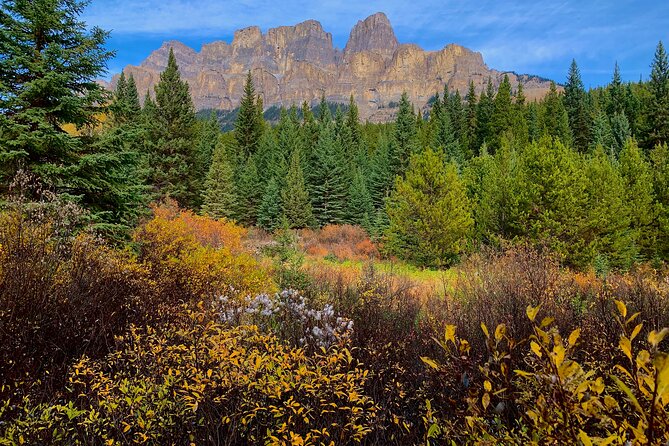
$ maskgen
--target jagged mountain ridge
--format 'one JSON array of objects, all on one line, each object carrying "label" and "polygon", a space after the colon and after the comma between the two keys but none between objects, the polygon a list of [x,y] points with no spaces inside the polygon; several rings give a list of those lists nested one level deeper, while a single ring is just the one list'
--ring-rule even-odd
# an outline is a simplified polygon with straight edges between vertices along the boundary
[{"label": "jagged mountain ridge", "polygon": [[[221,41],[204,44],[199,52],[178,41],[167,41],[138,66],[128,65],[123,71],[134,76],[140,93],[152,91],[166,65],[170,47],[174,52],[183,78],[189,83],[196,109],[232,110],[239,105],[247,72],[251,70],[258,93],[262,95],[265,107],[299,105],[304,101],[314,103],[324,94],[329,102],[347,102],[351,93],[358,103],[361,118],[377,122],[387,121],[395,115],[394,107],[404,90],[415,105],[423,108],[434,93],[443,91],[444,85],[464,95],[472,79],[480,93],[489,77],[498,85],[505,73],[487,68],[481,54],[455,44],[450,44],[437,51],[427,51],[414,44],[400,44],[385,13],[377,13],[355,24],[344,50],[334,48],[331,34],[324,31],[319,21],[309,20],[296,25],[271,28],[264,35],[258,26],[252,26],[236,31],[231,44]],[[542,97],[550,87],[548,81],[535,76],[508,74],[514,87],[522,79],[526,96],[531,100]]]}]

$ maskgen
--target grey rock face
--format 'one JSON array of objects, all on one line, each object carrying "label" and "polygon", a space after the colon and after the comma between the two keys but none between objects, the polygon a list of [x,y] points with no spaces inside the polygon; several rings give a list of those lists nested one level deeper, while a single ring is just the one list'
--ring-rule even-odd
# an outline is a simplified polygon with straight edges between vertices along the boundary
[{"label": "grey rock face", "polygon": [[[399,44],[388,19],[383,13],[376,13],[355,25],[343,52],[333,47],[331,34],[324,31],[319,21],[309,20],[295,25],[269,29],[265,35],[256,25],[236,31],[230,44],[219,41],[203,45],[199,52],[178,41],[167,41],[138,66],[127,66],[123,71],[134,76],[141,95],[151,94],[162,70],[166,67],[169,49],[173,49],[183,78],[189,83],[196,108],[231,110],[239,105],[247,72],[251,70],[258,93],[262,95],[265,107],[317,102],[323,94],[331,102],[346,102],[352,94],[359,105],[361,118],[379,122],[392,119],[395,113],[391,105],[397,102],[405,90],[416,107],[423,107],[434,93],[443,91],[444,85],[465,95],[471,79],[480,93],[489,77],[497,86],[505,73],[487,68],[480,54],[453,43],[437,51],[426,51],[414,44]],[[530,100],[542,97],[548,90],[549,82],[532,76],[521,77],[508,73],[513,86],[522,80],[526,97]]]}]

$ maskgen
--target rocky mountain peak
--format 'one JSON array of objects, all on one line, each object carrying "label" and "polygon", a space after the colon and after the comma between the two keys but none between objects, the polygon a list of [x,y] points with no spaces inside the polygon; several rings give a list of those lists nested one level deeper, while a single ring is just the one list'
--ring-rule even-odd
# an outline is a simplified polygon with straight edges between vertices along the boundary
[{"label": "rocky mountain peak", "polygon": [[348,41],[344,50],[345,54],[367,51],[379,54],[385,57],[391,57],[399,44],[389,20],[384,13],[378,12],[368,17],[364,20],[358,21],[352,30]]},{"label": "rocky mountain peak", "polygon": [[[433,93],[444,91],[444,85],[465,95],[471,81],[479,93],[491,78],[496,86],[506,74],[486,67],[481,54],[452,43],[437,51],[428,51],[409,43],[400,45],[385,14],[378,13],[356,23],[343,54],[333,46],[332,35],[324,30],[317,20],[308,20],[293,26],[282,26],[269,29],[265,35],[258,26],[252,26],[236,31],[230,44],[221,41],[204,44],[198,52],[178,41],[167,41],[138,66],[126,66],[123,72],[133,75],[140,93],[151,93],[167,63],[169,49],[173,49],[183,79],[188,82],[194,103],[198,110],[211,109],[232,110],[240,104],[247,73],[251,71],[258,94],[262,95],[266,107],[298,105],[304,101],[315,103],[324,95],[329,102],[346,103],[352,94],[358,103],[361,118],[379,122],[393,119],[397,103],[404,91],[417,107],[425,107]],[[541,97],[548,91],[549,83],[541,78],[509,74],[513,87],[522,80],[528,101]],[[110,84],[114,87],[116,76]]]}]

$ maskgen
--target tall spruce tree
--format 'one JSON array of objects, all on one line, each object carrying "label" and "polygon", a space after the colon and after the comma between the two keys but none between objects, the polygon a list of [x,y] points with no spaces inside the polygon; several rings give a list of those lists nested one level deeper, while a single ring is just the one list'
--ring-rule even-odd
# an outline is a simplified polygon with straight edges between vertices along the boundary
[{"label": "tall spruce tree", "polygon": [[196,199],[195,171],[196,161],[195,146],[196,140],[195,127],[196,121],[194,107],[190,94],[188,85],[180,76],[177,63],[172,48],[170,48],[167,67],[161,74],[159,82],[155,87],[155,112],[150,123],[152,136],[156,139],[153,152],[150,156],[151,173],[150,180],[156,194],[160,197],[168,196],[174,198],[183,206],[192,205]]},{"label": "tall spruce tree", "polygon": [[243,166],[238,176],[237,185],[237,193],[238,205],[237,220],[244,225],[254,225],[257,221],[258,210],[263,194],[263,178],[260,176],[256,161],[256,156],[250,156]]},{"label": "tall spruce tree", "polygon": [[290,228],[305,228],[314,224],[314,219],[310,200],[301,166],[302,165],[301,156],[299,149],[295,149],[291,156],[290,165],[286,179],[286,184],[281,193],[283,213],[287,220]]},{"label": "tall spruce tree", "polygon": [[658,144],[669,143],[669,60],[665,49],[661,40],[657,46],[651,68],[651,76],[648,85],[651,95],[648,109],[649,113],[648,117],[650,128],[648,134],[648,143],[649,147],[653,147]]},{"label": "tall spruce tree", "polygon": [[274,230],[280,226],[282,218],[281,190],[277,181],[274,177],[267,182],[258,211],[257,221],[259,226],[267,230]]},{"label": "tall spruce tree", "polygon": [[589,132],[590,120],[588,114],[586,100],[586,93],[576,61],[572,60],[564,90],[564,104],[569,120],[569,124],[573,137],[574,146],[578,151],[583,152],[587,150],[590,138]]},{"label": "tall spruce tree", "polygon": [[234,133],[238,148],[238,150],[244,161],[257,150],[262,130],[263,119],[258,114],[258,108],[256,102],[256,96],[251,71],[248,71],[243,93],[235,125]]},{"label": "tall spruce tree", "polygon": [[238,215],[238,199],[234,175],[234,170],[231,164],[229,154],[222,140],[217,145],[213,155],[213,159],[204,186],[204,190],[202,210],[208,215],[215,218],[219,218],[223,217],[231,219],[236,219]]},{"label": "tall spruce tree", "polygon": [[348,174],[346,159],[339,143],[336,138],[333,124],[322,123],[319,132],[319,138],[314,153],[315,163],[312,167],[310,181],[311,187],[310,191],[314,213],[320,225],[335,223],[341,223],[345,221],[350,180]]},{"label": "tall spruce tree", "polygon": [[477,107],[477,113],[476,117],[477,127],[477,147],[479,148],[485,144],[489,147],[490,146],[493,135],[491,127],[491,121],[494,110],[494,93],[492,81],[489,77],[485,90],[481,92],[481,95]]},{"label": "tall spruce tree", "polygon": [[477,112],[477,98],[473,81],[470,81],[467,95],[465,96],[466,106],[465,110],[466,128],[464,132],[468,149],[473,156],[478,156],[480,146],[478,145]]},{"label": "tall spruce tree", "polygon": [[542,135],[546,135],[555,138],[559,138],[562,143],[569,146],[571,142],[571,132],[569,126],[569,119],[562,100],[562,95],[557,90],[555,83],[551,82],[549,91],[542,103],[541,112],[539,118]]},{"label": "tall spruce tree", "polygon": [[513,118],[514,114],[512,96],[511,86],[509,78],[507,74],[505,74],[502,82],[501,82],[493,102],[493,111],[490,122],[492,137],[488,145],[491,154],[494,154],[501,144],[501,139],[504,133],[513,129]]},{"label": "tall spruce tree", "polygon": [[395,123],[394,135],[392,149],[390,153],[390,163],[392,175],[400,175],[406,168],[411,154],[418,151],[418,142],[416,124],[416,117],[406,92],[404,92],[401,97],[399,104],[399,108]]},{"label": "tall spruce tree", "polygon": [[347,211],[347,222],[359,225],[363,227],[367,230],[371,230],[371,225],[374,213],[374,208],[371,196],[369,192],[364,174],[358,167],[353,177],[349,191],[349,197]]}]

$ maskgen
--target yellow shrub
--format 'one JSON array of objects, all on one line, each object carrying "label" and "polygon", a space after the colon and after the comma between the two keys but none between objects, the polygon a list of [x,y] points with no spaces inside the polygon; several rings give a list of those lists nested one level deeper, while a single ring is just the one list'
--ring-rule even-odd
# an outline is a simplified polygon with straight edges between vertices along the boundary
[{"label": "yellow shrub", "polygon": [[153,207],[153,218],[146,222],[135,231],[134,240],[140,246],[140,259],[146,263],[153,272],[155,279],[165,294],[182,299],[192,297],[199,298],[205,295],[227,294],[232,291],[242,295],[253,294],[275,289],[266,270],[260,267],[255,259],[243,250],[242,243],[246,230],[229,221],[195,215],[191,211],[179,209],[172,201],[166,204]]},{"label": "yellow shrub", "polygon": [[204,444],[329,444],[360,443],[370,431],[376,408],[363,389],[368,371],[356,367],[349,351],[332,349],[310,357],[303,350],[284,346],[273,336],[260,333],[256,327],[246,326],[229,329],[212,322],[201,312],[193,312],[181,327],[158,331],[133,329],[123,340],[124,348],[100,361],[84,359],[75,365],[70,378],[71,390],[66,404],[26,406],[25,412],[7,427],[0,444],[18,443],[20,438],[30,444]]}]

